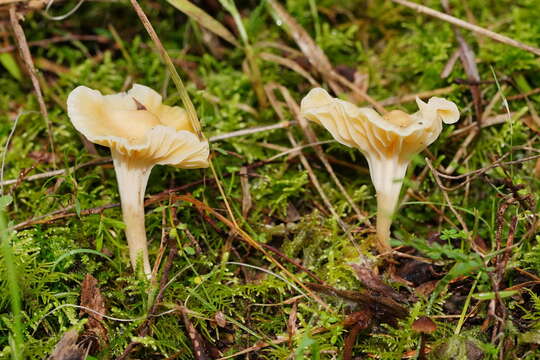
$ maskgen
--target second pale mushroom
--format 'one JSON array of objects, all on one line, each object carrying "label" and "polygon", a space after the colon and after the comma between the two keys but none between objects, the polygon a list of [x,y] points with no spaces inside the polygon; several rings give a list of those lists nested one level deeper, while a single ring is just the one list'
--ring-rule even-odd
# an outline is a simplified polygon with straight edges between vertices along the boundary
[{"label": "second pale mushroom", "polygon": [[347,146],[359,149],[366,158],[369,165],[370,173],[377,195],[377,246],[380,252],[387,252],[391,250],[389,239],[392,217],[396,209],[404,177],[411,158],[424,149],[437,139],[442,129],[442,123],[451,124],[459,120],[459,110],[453,102],[433,96],[427,103],[417,98],[416,100],[419,110],[413,114],[408,114],[400,110],[393,110],[381,116],[371,108],[359,107],[351,103],[332,97],[322,88],[314,88],[301,101],[301,114],[307,119],[323,125],[337,141]]},{"label": "second pale mushroom", "polygon": [[136,84],[126,93],[103,95],[98,91],[83,86],[79,86],[71,92],[67,100],[68,114],[75,128],[90,141],[110,148],[117,177],[126,236],[128,242],[131,264],[135,270],[138,260],[142,261],[143,270],[148,277],[151,273],[147,245],[144,216],[144,195],[150,173],[154,165],[170,165],[181,168],[202,168],[208,166],[209,146],[207,140],[200,140],[191,126],[186,113],[182,108],[163,105],[161,96],[150,88]]}]

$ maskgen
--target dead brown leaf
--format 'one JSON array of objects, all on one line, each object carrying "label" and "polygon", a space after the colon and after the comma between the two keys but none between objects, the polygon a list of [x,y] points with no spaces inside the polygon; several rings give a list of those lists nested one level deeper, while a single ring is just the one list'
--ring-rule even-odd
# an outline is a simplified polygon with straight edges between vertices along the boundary
[{"label": "dead brown leaf", "polygon": [[81,309],[80,315],[89,314],[89,319],[85,326],[85,330],[81,337],[82,341],[87,340],[91,345],[90,351],[93,353],[102,348],[102,346],[108,343],[108,332],[102,322],[103,318],[102,314],[106,314],[106,309],[104,299],[98,286],[97,280],[92,275],[87,274],[81,286],[81,297],[80,304],[81,306],[92,310]]},{"label": "dead brown leaf", "polygon": [[366,266],[357,264],[351,264],[351,266],[355,272],[359,280],[371,291],[376,292],[400,302],[407,302],[406,298],[401,294],[396,291],[391,287],[383,282],[379,276],[374,273],[371,269]]},{"label": "dead brown leaf", "polygon": [[437,274],[433,268],[433,264],[426,263],[412,259],[403,259],[397,267],[396,271],[397,275],[408,282],[412,284],[412,286],[417,286],[428,281],[438,278]]},{"label": "dead brown leaf", "polygon": [[287,325],[287,329],[289,337],[289,346],[292,347],[292,342],[295,335],[297,331],[297,324],[296,326],[297,318],[297,310],[298,302],[295,301],[292,306]]}]

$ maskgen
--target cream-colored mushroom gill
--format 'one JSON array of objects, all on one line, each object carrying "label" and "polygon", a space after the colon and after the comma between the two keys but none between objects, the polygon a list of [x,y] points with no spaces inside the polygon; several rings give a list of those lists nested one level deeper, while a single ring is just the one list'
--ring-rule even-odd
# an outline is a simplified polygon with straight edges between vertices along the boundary
[{"label": "cream-colored mushroom gill", "polygon": [[207,140],[200,140],[191,127],[186,114],[182,108],[163,105],[161,96],[149,87],[135,84],[129,92],[112,95],[103,95],[98,91],[80,86],[71,92],[67,101],[69,117],[76,129],[92,142],[110,147],[119,189],[123,217],[132,266],[136,268],[138,261],[142,262],[143,271],[149,276],[151,273],[144,220],[144,194],[153,165],[170,165],[181,168],[202,168],[208,166],[209,146]]},{"label": "cream-colored mushroom gill", "polygon": [[390,251],[390,228],[407,168],[411,158],[436,140],[442,129],[442,122],[450,124],[459,120],[459,111],[454,103],[441,98],[432,98],[426,103],[417,98],[419,111],[413,114],[408,114],[400,110],[393,110],[382,116],[370,108],[358,107],[350,103],[330,96],[324,89],[316,88],[311,90],[301,103],[301,112],[304,117],[325,127],[338,142],[348,146],[358,148],[366,158],[369,165],[371,178],[377,194],[377,246],[380,252]]}]

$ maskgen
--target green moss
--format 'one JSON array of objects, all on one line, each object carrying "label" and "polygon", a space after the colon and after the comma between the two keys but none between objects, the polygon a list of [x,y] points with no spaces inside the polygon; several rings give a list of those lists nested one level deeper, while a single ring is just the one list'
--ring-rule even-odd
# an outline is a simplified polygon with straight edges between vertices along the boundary
[{"label": "green moss", "polygon": [[[446,194],[471,233],[467,236],[429,171],[420,183],[416,180],[426,167],[426,156],[439,168],[447,168],[465,138],[451,133],[475,116],[469,87],[453,83],[468,78],[459,60],[445,80],[439,75],[458,46],[451,26],[388,1],[284,1],[286,8],[315,40],[334,65],[345,65],[366,76],[369,94],[378,99],[455,86],[445,97],[457,103],[463,114],[460,124],[445,127],[438,141],[412,160],[405,184],[422,196],[408,199],[394,219],[393,243],[417,250],[417,255],[438,261],[432,278],[440,281],[433,293],[409,304],[410,315],[393,327],[376,323],[356,340],[354,356],[394,359],[416,352],[420,338],[410,327],[418,316],[460,315],[465,303],[451,296],[466,297],[475,278],[477,292],[492,292],[493,250],[481,256],[471,242],[472,236],[482,238],[489,248],[496,246],[497,212],[510,190],[503,180],[510,177],[522,196],[531,196],[538,205],[540,184],[533,160],[493,170]],[[303,294],[279,268],[236,236],[229,227],[204,210],[173,198],[147,206],[146,223],[151,259],[156,260],[163,232],[173,233],[178,246],[168,285],[150,333],[133,353],[133,357],[148,359],[170,357],[193,359],[192,346],[178,314],[166,312],[185,302],[200,333],[228,356],[262,341],[269,342],[287,334],[289,317],[296,306],[296,331],[292,339],[258,350],[252,358],[285,359],[292,353],[298,358],[331,359],[340,356],[348,332],[341,323],[357,306],[340,298],[323,296],[330,309],[325,309],[308,296],[292,299]],[[276,248],[337,289],[353,291],[362,288],[348,264],[357,260],[359,250],[369,255],[373,230],[360,221],[311,148],[302,149],[335,210],[349,227],[357,248],[330,214],[297,156],[288,154],[263,165],[258,163],[292,147],[283,128],[213,143],[214,165],[237,222],[253,239]],[[84,318],[73,305],[79,304],[80,284],[88,272],[97,278],[110,316],[131,321],[104,320],[109,334],[109,346],[93,356],[100,359],[116,358],[136,336],[152,300],[148,282],[133,275],[129,262],[120,209],[115,207],[93,215],[72,216],[29,226],[14,233],[11,241],[22,302],[24,356],[33,359],[46,359],[64,332],[73,327],[83,328]],[[110,95],[138,82],[162,91],[166,104],[179,105],[179,98],[149,38],[127,3],[91,2],[64,21],[49,21],[37,12],[29,14],[23,24],[29,42],[71,33],[104,36],[107,42],[72,41],[31,48],[34,59],[45,58],[69,71],[56,73],[42,69],[43,89],[53,131],[58,167],[65,168],[92,160],[64,111],[66,96],[77,85],[85,85]],[[178,68],[197,110],[207,137],[281,121],[272,107],[259,107],[250,76],[244,72],[245,51],[219,42],[223,54],[215,56],[198,24],[164,2],[142,4],[172,58],[192,62],[191,75]],[[62,210],[97,208],[120,202],[114,172],[109,163],[34,181],[24,180],[3,190],[15,199],[7,209],[11,226]],[[45,125],[29,78],[19,81],[6,71],[0,73],[0,136],[4,145],[16,116],[23,111],[7,151],[3,179],[17,179],[21,173],[31,175],[52,170],[52,163],[35,159],[49,151]],[[540,96],[508,101],[513,120],[484,128],[458,163],[454,176],[491,165],[496,158],[510,153],[506,160],[518,160],[537,153],[540,147],[528,106],[538,111]],[[540,64],[533,54],[463,31],[462,34],[475,52],[485,107],[500,89],[493,81],[494,72],[508,97],[540,87]],[[532,45],[540,43],[540,10],[536,0],[473,1],[451,1],[454,15]],[[456,335],[457,318],[437,322],[438,330],[424,339],[434,354],[466,356],[473,346],[487,359],[497,359],[502,347],[490,344],[490,336],[479,330],[489,311],[488,303],[472,300],[476,312]],[[146,194],[157,194],[171,187],[187,185],[179,194],[190,194],[225,216],[229,216],[210,170],[181,170],[168,167],[154,168]],[[299,48],[269,13],[267,4],[251,1],[237,2],[255,52],[268,52],[297,61],[320,83],[324,78],[304,60],[263,44],[269,40]],[[512,205],[505,217],[502,240],[506,241],[511,215],[519,219],[504,286],[509,288],[526,280],[512,268],[519,267],[536,275],[540,272],[539,237],[529,233],[527,222],[539,210],[537,205],[528,210]],[[335,172],[363,214],[373,216],[376,210],[375,194],[368,175],[346,164],[368,167],[361,153],[334,142],[322,146],[326,153],[346,163],[332,163]],[[517,344],[508,355],[533,359],[531,343],[538,328],[538,298],[526,292],[503,300],[510,313],[504,336]],[[302,76],[277,64],[259,60],[263,83],[281,83],[298,102],[311,86]],[[0,296],[0,358],[9,358],[13,352],[8,338],[14,330],[9,296]],[[242,216],[243,191],[239,170],[247,165],[252,202],[248,216]],[[9,294],[4,254],[0,258],[0,294]],[[273,255],[302,282],[313,280],[288,261]],[[126,52],[120,51],[107,26],[112,25],[121,36]],[[320,140],[333,139],[322,127],[312,126]],[[223,329],[213,320],[219,310],[225,315],[227,324]],[[304,145],[307,141],[297,127],[290,128],[296,139]],[[227,13],[208,10],[217,20],[227,23]],[[54,14],[69,10],[70,4],[54,4]],[[417,105],[409,103],[388,107],[414,111]],[[421,3],[440,10],[439,0],[428,0]],[[490,116],[507,111],[499,101]],[[200,90],[190,78],[194,75],[206,86]],[[108,149],[97,146],[98,156],[109,156]],[[413,290],[389,280],[405,294]],[[294,120],[294,115],[283,106],[285,119]],[[455,312],[444,306],[454,301]],[[460,181],[444,181],[448,187]],[[185,234],[187,228],[197,243]]]}]

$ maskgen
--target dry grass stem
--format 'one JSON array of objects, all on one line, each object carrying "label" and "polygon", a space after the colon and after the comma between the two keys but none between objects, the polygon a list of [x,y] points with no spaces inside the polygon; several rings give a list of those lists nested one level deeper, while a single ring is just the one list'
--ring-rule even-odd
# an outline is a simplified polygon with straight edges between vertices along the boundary
[{"label": "dry grass stem", "polygon": [[[50,177],[63,175],[77,170],[83,167],[106,164],[112,162],[111,158],[107,157],[105,158],[96,159],[82,164],[74,166],[68,168],[55,170],[29,176],[21,176],[20,178],[1,181],[0,186],[13,185],[25,181],[32,181],[49,178]],[[232,138],[268,131],[285,128],[296,125],[297,121],[284,121],[276,124],[245,129],[244,129],[211,137],[207,140],[210,142],[217,142]],[[281,151],[297,151],[294,149],[280,148],[274,150]],[[305,145],[308,146],[314,146],[322,142],[317,142],[319,143]]]},{"label": "dry grass stem", "polygon": [[204,203],[187,195],[178,195],[173,198],[179,200],[186,201],[193,204],[198,208],[209,212],[226,225],[241,239],[262,253],[263,253],[266,258],[280,269],[285,274],[310,295],[310,297],[330,312],[331,308],[318,296],[311,291],[307,286],[288,270],[267,251],[264,248],[260,243],[256,241],[242,229],[215,210]]},{"label": "dry grass stem", "polygon": [[428,158],[424,158],[427,164],[430,169],[432,174],[444,197],[446,202],[451,210],[454,214],[465,232],[469,233],[468,227],[467,226],[461,215],[456,211],[449,197],[447,192],[442,184],[440,179],[430,160]]},{"label": "dry grass stem", "polygon": [[456,152],[454,156],[445,170],[446,173],[451,174],[460,166],[458,163],[462,157],[463,158],[466,155],[468,146],[472,143],[479,133],[478,127],[474,127],[469,133]]},{"label": "dry grass stem", "polygon": [[290,59],[283,57],[270,53],[263,52],[259,54],[259,57],[264,60],[271,62],[273,62],[288,68],[294,71],[309,81],[310,84],[314,86],[320,86],[316,80],[296,62]]},{"label": "dry grass stem", "polygon": [[436,96],[446,95],[456,91],[458,87],[454,86],[449,86],[443,88],[411,94],[404,95],[398,96],[394,96],[378,102],[383,106],[388,106],[397,105],[405,103],[414,102],[417,97],[421,99],[426,99],[431,97]]},{"label": "dry grass stem", "polygon": [[448,60],[440,76],[442,79],[446,79],[453,71],[455,65],[460,56],[460,51],[461,50],[457,49],[452,54]]},{"label": "dry grass stem", "polygon": [[[84,35],[68,34],[70,35],[53,37],[48,39],[34,41],[28,42],[28,47],[44,47],[49,46],[56,43],[68,42],[73,41],[85,41],[103,43],[107,43],[111,41],[107,38],[100,35]],[[17,47],[10,45],[0,48],[0,54],[3,53],[14,51]]]},{"label": "dry grass stem", "polygon": [[209,138],[209,142],[215,142],[225,140],[231,138],[253,134],[263,132],[290,127],[297,124],[297,121],[284,121],[276,124],[257,127],[244,129],[235,131],[228,133],[220,135],[213,136]]},{"label": "dry grass stem", "polygon": [[169,71],[181,98],[184,106],[185,107],[193,129],[194,129],[200,139],[204,138],[196,111],[184,85],[168,53],[161,42],[151,23],[142,9],[136,0],[130,0],[131,3],[142,23],[158,50],[162,59],[167,67]]},{"label": "dry grass stem", "polygon": [[[40,109],[40,111],[44,119],[51,153],[55,153],[53,137],[51,124],[48,113],[37,76],[33,61],[24,32],[19,22],[19,14],[15,11],[15,6],[11,6],[9,10],[11,25],[21,57],[22,57],[36,94]],[[53,166],[56,167],[56,160],[53,158]]]},{"label": "dry grass stem", "polygon": [[309,61],[327,81],[330,87],[338,94],[342,93],[338,83],[347,87],[358,97],[374,106],[380,113],[385,113],[387,110],[365,92],[336,72],[326,55],[301,25],[275,0],[267,0],[276,15],[286,25],[286,29],[302,51]]},{"label": "dry grass stem", "polygon": [[530,52],[540,57],[540,49],[523,43],[503,35],[494,32],[457,18],[443,13],[422,5],[405,0],[391,0],[394,2],[412,9],[416,11],[439,19],[460,27],[474,32],[480,35],[485,36],[499,42]]},{"label": "dry grass stem", "polygon": [[[340,191],[357,215],[358,220],[370,226],[371,224],[367,216],[362,213],[348,193],[335,173],[326,156],[320,144],[313,147],[320,160],[323,164]],[[297,120],[307,139],[311,143],[316,143],[319,141],[309,124],[301,115],[299,106],[294,100],[286,88],[280,86],[279,88],[292,114]]]},{"label": "dry grass stem", "polygon": [[[452,26],[454,33],[459,45],[460,59],[468,79],[471,84],[469,85],[473,100],[475,110],[478,129],[481,130],[482,120],[482,98],[479,86],[481,81],[478,69],[476,63],[476,57],[474,52],[462,35],[460,31],[456,26]],[[445,10],[445,12],[450,13],[450,6],[447,0],[441,0],[442,5]]]},{"label": "dry grass stem", "polygon": [[519,100],[533,95],[540,94],[540,88],[535,88],[537,89],[534,89],[518,95],[510,96],[507,97],[507,101]]},{"label": "dry grass stem", "polygon": [[[308,174],[312,183],[321,197],[327,209],[332,215],[345,234],[346,234],[354,245],[358,247],[347,226],[336,211],[322,187],[309,162],[301,150],[295,150],[296,155],[298,155],[303,166]],[[279,103],[274,94],[274,91],[280,89],[280,85],[270,83],[265,88],[269,100],[274,109],[282,121],[285,121],[285,117],[281,109],[283,105]],[[290,130],[287,133],[288,138],[294,148],[300,147]]]},{"label": "dry grass stem", "polygon": [[32,181],[66,174],[88,166],[100,165],[113,162],[111,158],[107,157],[90,161],[79,165],[68,168],[55,170],[33,175],[27,177],[23,177],[16,179],[11,179],[0,182],[0,186],[4,186],[9,185],[16,184],[23,181]]},{"label": "dry grass stem", "polygon": [[[484,128],[496,125],[505,124],[508,120],[508,114],[500,114],[489,117],[483,119],[481,127]],[[458,129],[454,131],[449,135],[450,137],[459,136],[466,134],[473,130],[478,125],[474,124],[471,124],[464,127]],[[510,113],[510,116],[512,117],[517,113]]]},{"label": "dry grass stem", "polygon": [[218,36],[232,44],[236,46],[240,45],[233,34],[224,26],[220,22],[216,20],[202,9],[198,7],[188,0],[167,0],[169,4],[170,4],[185,14],[190,18],[194,20],[201,26]]}]

